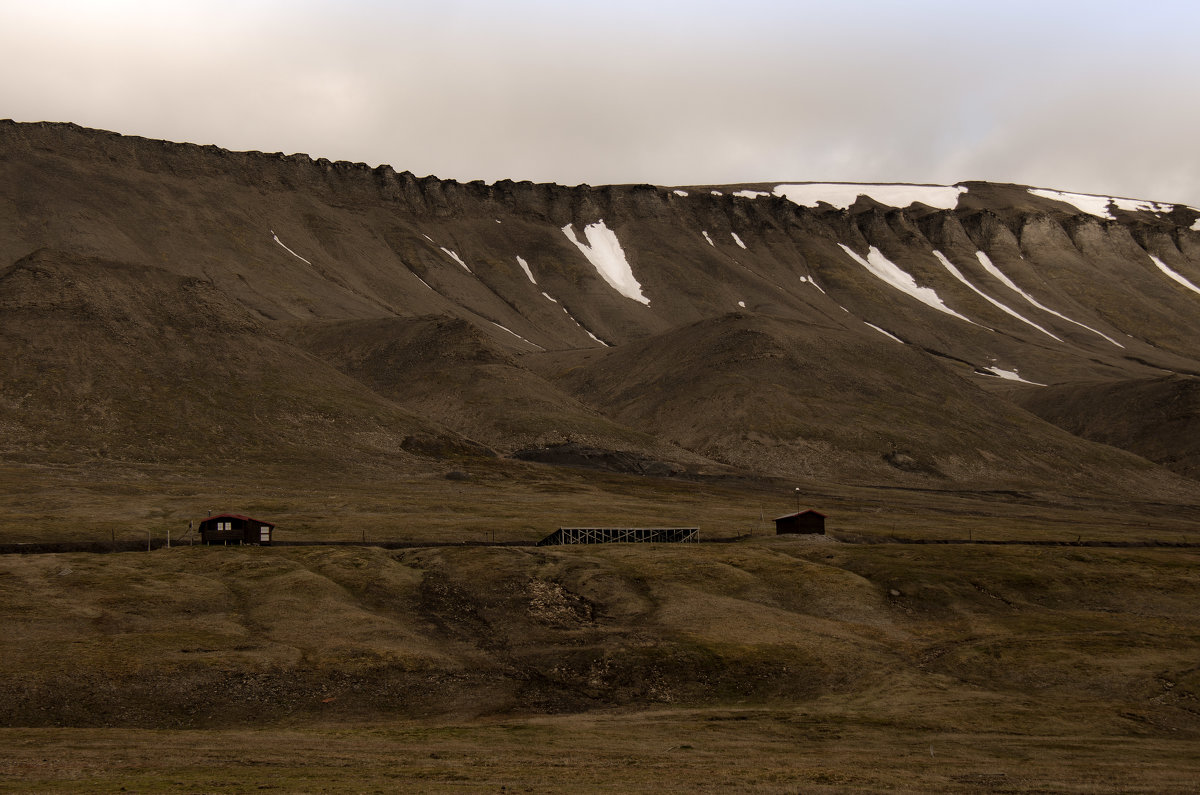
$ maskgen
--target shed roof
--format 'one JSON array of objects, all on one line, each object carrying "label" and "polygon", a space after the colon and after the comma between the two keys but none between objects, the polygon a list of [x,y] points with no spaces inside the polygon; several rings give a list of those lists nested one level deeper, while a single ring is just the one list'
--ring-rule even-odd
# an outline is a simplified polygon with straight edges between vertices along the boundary
[{"label": "shed roof", "polygon": [[248,516],[238,514],[226,513],[221,514],[217,514],[206,517],[199,521],[204,522],[216,519],[236,519],[266,525],[273,528],[275,524],[269,521],[256,519]]},{"label": "shed roof", "polygon": [[825,519],[827,515],[811,509],[806,509],[806,510],[777,517],[772,521],[778,521],[791,518],[795,518],[806,515],[815,515]]}]

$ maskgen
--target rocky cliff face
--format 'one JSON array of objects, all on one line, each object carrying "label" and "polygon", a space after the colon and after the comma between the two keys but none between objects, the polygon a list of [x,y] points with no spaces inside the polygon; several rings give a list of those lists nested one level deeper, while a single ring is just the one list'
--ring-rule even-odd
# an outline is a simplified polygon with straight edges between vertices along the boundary
[{"label": "rocky cliff face", "polygon": [[[567,441],[667,460],[686,467],[875,482],[991,484],[1060,478],[1106,484],[1176,483],[1144,460],[1067,434],[1017,407],[1009,397],[1055,385],[1198,377],[1200,370],[1200,212],[1188,207],[970,182],[955,186],[564,186],[514,182],[463,184],[358,164],[151,141],[65,125],[0,123],[0,328],[7,349],[0,395],[4,447],[12,454],[38,449],[144,451],[145,416],[176,416],[155,434],[161,457],[233,431],[258,440],[240,455],[271,454],[279,438],[298,456],[329,448],[410,463],[413,450],[488,448],[503,455]],[[1173,450],[1157,458],[1190,473],[1196,464]],[[267,396],[256,407],[226,397],[251,391]],[[411,443],[416,438],[455,440],[449,448]],[[180,404],[209,407],[171,415]]]}]

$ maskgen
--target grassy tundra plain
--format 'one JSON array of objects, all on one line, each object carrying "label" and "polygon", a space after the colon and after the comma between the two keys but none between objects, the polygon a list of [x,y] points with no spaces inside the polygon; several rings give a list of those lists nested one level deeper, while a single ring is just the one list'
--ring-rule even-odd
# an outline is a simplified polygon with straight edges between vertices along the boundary
[{"label": "grassy tundra plain", "polygon": [[[412,541],[412,548],[338,547],[209,548],[185,545],[143,553],[0,555],[2,789],[9,791],[513,791],[1009,791],[1013,792],[1190,791],[1200,779],[1200,666],[1200,550],[1194,548],[870,543],[895,538],[1189,542],[1197,508],[1022,494],[860,488],[811,494],[830,514],[830,537],[777,537],[758,521],[794,508],[781,485],[649,479],[523,464],[520,478],[485,466],[465,482],[414,476],[390,490],[380,481],[301,488],[264,477],[248,510],[271,511],[281,539]],[[57,490],[53,512],[38,494],[6,493],[10,515],[25,502],[31,520],[4,531],[6,543],[49,535],[84,541],[132,532],[120,515],[140,512],[139,526],[182,531],[200,506],[220,507],[230,485],[215,476],[183,484],[152,478],[115,496],[102,480]],[[560,525],[587,524],[603,516],[647,524],[698,523],[707,537],[745,537],[726,543],[573,547],[477,546],[490,529],[500,542],[530,542]]]}]

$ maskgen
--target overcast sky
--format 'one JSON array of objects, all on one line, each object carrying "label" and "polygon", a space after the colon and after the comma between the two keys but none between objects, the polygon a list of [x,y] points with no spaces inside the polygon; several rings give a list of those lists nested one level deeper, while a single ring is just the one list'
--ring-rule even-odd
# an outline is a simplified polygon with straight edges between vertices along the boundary
[{"label": "overcast sky", "polygon": [[1060,0],[981,2],[974,0],[738,0],[603,0],[411,0],[180,2],[0,0],[0,118],[63,121],[147,137],[354,161],[462,180],[526,179],[567,184],[645,182],[667,185],[772,181],[903,181],[942,183],[980,179],[1200,205],[1200,1]]}]

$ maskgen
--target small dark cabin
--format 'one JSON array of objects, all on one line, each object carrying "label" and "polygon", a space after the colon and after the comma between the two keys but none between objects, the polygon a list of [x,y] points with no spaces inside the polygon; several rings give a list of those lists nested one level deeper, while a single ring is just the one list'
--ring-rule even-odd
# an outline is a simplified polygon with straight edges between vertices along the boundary
[{"label": "small dark cabin", "polygon": [[800,512],[779,517],[775,519],[777,534],[825,534],[825,515],[811,509]]},{"label": "small dark cabin", "polygon": [[208,517],[200,521],[199,530],[202,543],[211,544],[246,544],[269,545],[275,525],[273,523],[237,514],[221,514]]}]

